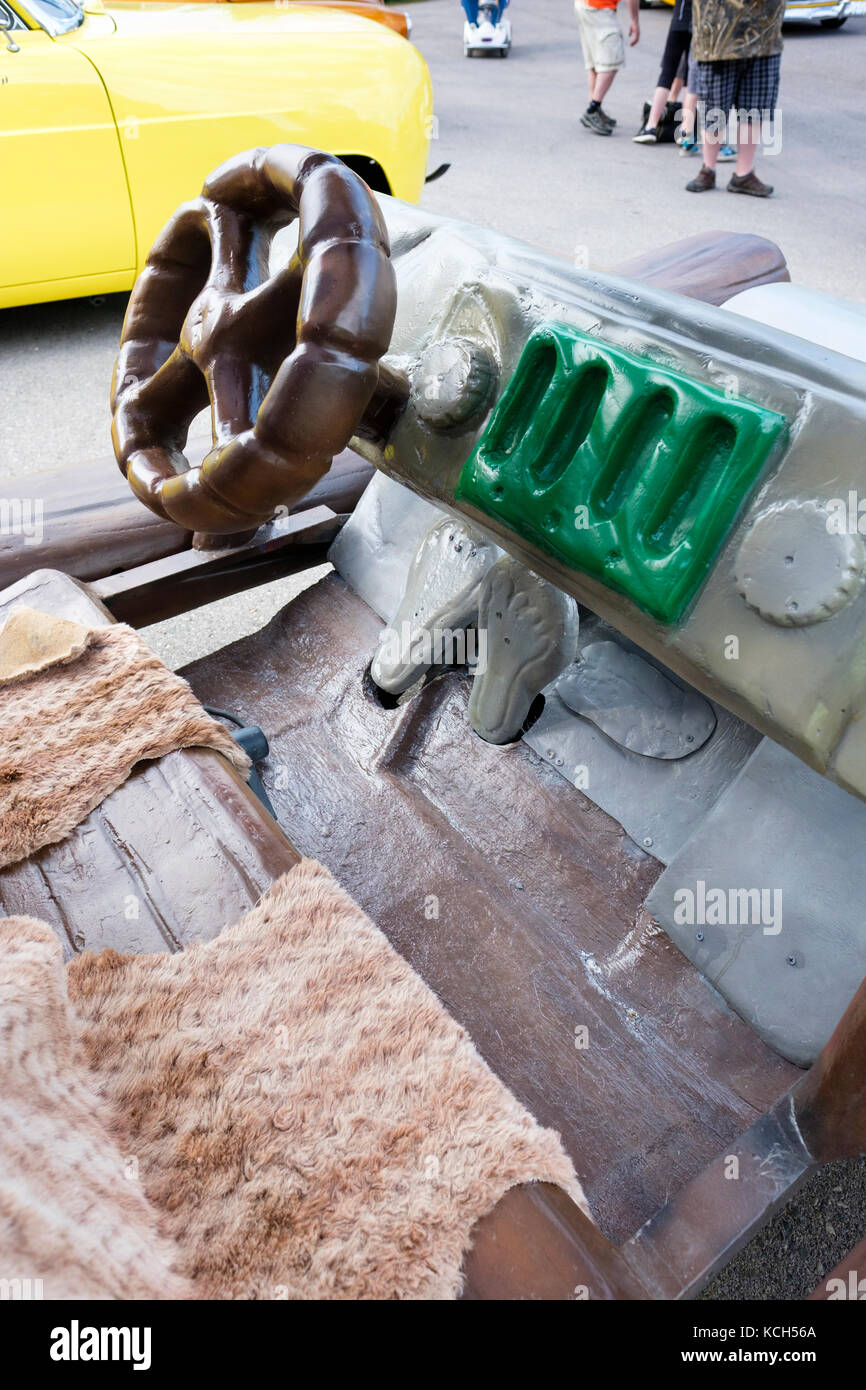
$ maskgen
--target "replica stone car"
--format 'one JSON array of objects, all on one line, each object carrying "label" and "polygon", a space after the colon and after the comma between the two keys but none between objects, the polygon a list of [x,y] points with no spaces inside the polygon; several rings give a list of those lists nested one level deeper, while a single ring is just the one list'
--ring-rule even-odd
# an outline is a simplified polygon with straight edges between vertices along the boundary
[{"label": "replica stone car", "polygon": [[415,48],[386,27],[344,10],[258,3],[104,8],[97,0],[0,0],[0,149],[2,153],[4,214],[0,228],[0,307],[130,288],[160,227],[177,203],[197,194],[206,171],[238,148],[288,139],[320,145],[338,153],[374,187],[411,201],[419,197],[426,171],[432,100],[427,66]]},{"label": "replica stone car", "polygon": [[[260,723],[244,731],[265,785],[257,792],[217,751],[178,751],[142,765],[65,837],[0,870],[0,905],[9,916],[48,922],[69,954],[110,947],[108,973],[190,958],[299,860],[314,857],[331,870],[458,1022],[516,1100],[559,1133],[581,1187],[518,1179],[478,1221],[461,1273],[465,1298],[691,1298],[819,1164],[866,1153],[866,866],[866,562],[862,446],[866,407],[866,314],[792,285],[781,250],[761,237],[704,232],[608,272],[583,269],[509,238],[370,194],[358,178],[324,153],[282,145],[244,152],[218,168],[161,231],[130,300],[112,387],[116,461],[20,480],[46,512],[37,545],[7,533],[0,551],[0,617],[24,607],[104,633],[116,622],[142,626],[331,558],[335,570],[303,591],[262,630],[193,664],[184,673],[204,706]],[[242,1062],[236,1106],[264,1097],[267,1135],[308,1134],[320,1076],[357,1019],[356,994],[317,989],[323,954],[294,971],[309,983],[297,1036],[283,1023],[267,1036],[274,1064]],[[253,1146],[243,1160],[244,1192],[259,1191],[271,1241],[288,1231],[323,1169],[328,1179],[297,1285],[326,1243],[332,1271],[353,1231],[378,1238],[373,1204],[337,1230],[327,1226],[334,1191],[367,1192],[359,1148],[379,1122],[338,1067],[333,1085],[349,1106],[326,1128],[318,1158],[294,1170],[290,1204],[277,1207]],[[392,1296],[413,1295],[399,1273],[465,1190],[429,1137],[427,1111],[416,1130],[389,1116],[389,1163],[404,1151],[429,1180],[389,1264]],[[190,1008],[177,1025],[189,1065],[133,1087],[137,1115],[166,1089],[175,1100],[239,1049],[234,1032],[202,1056],[209,1011]],[[181,1231],[192,1156],[227,1181],[235,1140],[168,1129],[175,1162],[161,1199]],[[401,1044],[373,1012],[364,1016],[365,1066],[386,1065]],[[280,1057],[292,1076],[312,1068],[297,1112],[279,1102]],[[318,1051],[306,1033],[311,999],[340,1027]],[[55,678],[55,736],[76,681],[74,661]],[[835,1298],[866,1255],[862,1247],[817,1293]],[[4,772],[9,804],[30,771],[21,759]],[[300,239],[268,258],[273,234],[297,221]],[[212,428],[205,441],[188,438],[190,424],[209,404]]]}]

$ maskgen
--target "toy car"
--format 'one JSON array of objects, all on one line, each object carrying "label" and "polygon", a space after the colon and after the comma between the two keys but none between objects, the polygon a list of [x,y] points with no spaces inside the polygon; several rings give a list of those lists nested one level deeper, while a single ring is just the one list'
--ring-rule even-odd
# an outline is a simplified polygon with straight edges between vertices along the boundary
[{"label": "toy car", "polygon": [[465,57],[492,55],[506,58],[510,50],[512,41],[511,20],[504,12],[504,6],[497,3],[481,3],[478,7],[477,21],[473,23],[467,18],[464,24],[463,42]]}]

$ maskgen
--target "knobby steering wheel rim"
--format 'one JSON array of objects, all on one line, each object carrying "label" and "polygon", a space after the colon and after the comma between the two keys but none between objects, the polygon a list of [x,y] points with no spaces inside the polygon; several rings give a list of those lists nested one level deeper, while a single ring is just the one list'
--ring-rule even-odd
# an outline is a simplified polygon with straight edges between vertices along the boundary
[{"label": "knobby steering wheel rim", "polygon": [[[294,505],[325,474],[333,457],[348,445],[377,386],[379,360],[389,347],[396,311],[396,284],[386,226],[376,200],[361,179],[332,155],[298,146],[280,145],[248,151],[224,163],[208,177],[200,197],[180,207],[156,239],[129,302],[112,382],[112,437],[117,460],[135,495],[155,513],[192,531],[218,537],[254,529],[271,518],[277,507]],[[210,404],[214,446],[199,466],[191,466],[183,451],[191,421]],[[298,218],[298,249],[288,265],[270,276],[268,259],[274,233]]]}]

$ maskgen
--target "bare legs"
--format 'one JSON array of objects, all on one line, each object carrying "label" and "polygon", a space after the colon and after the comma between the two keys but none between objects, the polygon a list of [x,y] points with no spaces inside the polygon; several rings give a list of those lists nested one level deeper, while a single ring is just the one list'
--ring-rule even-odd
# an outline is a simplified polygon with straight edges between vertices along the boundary
[{"label": "bare legs", "polygon": [[746,176],[753,171],[756,153],[761,137],[761,123],[747,120],[740,122],[738,130],[738,151],[736,172],[738,177]]},{"label": "bare legs", "polygon": [[599,72],[594,69],[588,69],[587,73],[590,102],[602,103],[615,78],[617,69]]},{"label": "bare legs", "polygon": [[654,94],[646,122],[647,129],[653,130],[657,129],[668,101],[675,101],[682,90],[684,85],[681,78],[676,77],[671,88],[657,87]]},{"label": "bare legs", "polygon": [[[756,153],[761,137],[761,127],[759,122],[746,120],[739,122],[738,133],[737,176],[742,177],[751,173],[754,167]],[[721,125],[705,129],[703,143],[703,164],[709,169],[715,169],[720,148],[724,142],[725,132],[723,127]]]},{"label": "bare legs", "polygon": [[683,97],[682,108],[681,133],[683,139],[693,139],[696,131],[696,116],[698,100],[697,93],[686,91]]}]

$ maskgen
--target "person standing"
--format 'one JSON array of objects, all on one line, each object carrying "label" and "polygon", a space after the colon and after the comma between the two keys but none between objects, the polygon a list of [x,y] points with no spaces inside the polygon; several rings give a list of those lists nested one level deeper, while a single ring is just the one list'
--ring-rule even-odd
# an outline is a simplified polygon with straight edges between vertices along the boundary
[{"label": "person standing", "polygon": [[[479,0],[461,0],[465,15],[470,23],[474,25],[478,25]],[[499,0],[493,7],[496,12],[493,22],[498,23],[501,17],[510,0]]]},{"label": "person standing", "polygon": [[[697,126],[697,108],[698,104],[696,66],[694,59],[694,44],[692,43],[686,62],[687,75],[685,85],[685,94],[682,104],[682,117],[679,131],[675,138],[680,147],[680,155],[685,156],[697,155],[700,151],[700,138]],[[719,159],[736,159],[736,152],[726,143],[719,152]]]},{"label": "person standing", "polygon": [[774,120],[779,87],[785,0],[694,0],[693,38],[699,100],[704,110],[703,164],[700,173],[685,186],[689,192],[705,192],[715,188],[717,159],[731,109],[737,112],[737,167],[728,184],[728,191],[758,197],[769,197],[774,188],[764,183],[753,171],[763,120]]},{"label": "person standing", "polygon": [[[617,122],[603,110],[602,103],[625,59],[625,47],[616,12],[620,0],[573,0],[589,84],[589,104],[581,119],[582,125],[600,136],[610,136]],[[633,47],[640,39],[639,0],[626,0],[629,16],[629,42]]]},{"label": "person standing", "polygon": [[660,132],[659,127],[669,99],[674,95],[674,90],[679,80],[677,74],[683,60],[687,58],[691,42],[692,20],[692,0],[675,0],[657,84],[646,120],[633,138],[636,143],[647,144],[659,143]]},{"label": "person standing", "polygon": [[[633,138],[635,143],[646,145],[662,143],[665,138],[664,127],[671,118],[676,119],[675,99],[682,90],[682,102],[679,114],[679,128],[673,136],[683,155],[698,154],[700,146],[695,125],[698,99],[695,82],[696,70],[692,55],[693,0],[675,0],[659,74],[657,87],[640,128]],[[719,161],[736,160],[736,150],[726,143],[722,143],[717,156]]]}]

